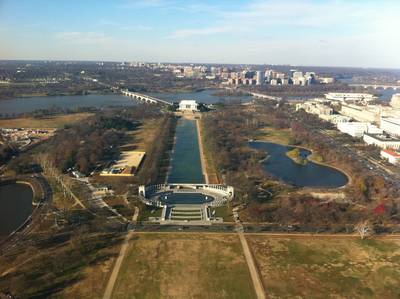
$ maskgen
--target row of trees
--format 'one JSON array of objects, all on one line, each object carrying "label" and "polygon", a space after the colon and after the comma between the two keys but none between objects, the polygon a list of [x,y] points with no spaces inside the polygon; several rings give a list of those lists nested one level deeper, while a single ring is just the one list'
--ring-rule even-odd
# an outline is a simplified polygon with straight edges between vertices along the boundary
[{"label": "row of trees", "polygon": [[218,171],[224,178],[227,184],[235,186],[235,191],[237,198],[245,202],[249,202],[258,199],[257,186],[262,178],[264,177],[264,173],[258,161],[262,158],[260,153],[252,150],[247,146],[248,138],[257,128],[259,124],[251,111],[243,109],[242,105],[228,105],[221,109],[208,114],[202,118],[203,124],[203,131],[205,143],[205,147],[211,152]]}]

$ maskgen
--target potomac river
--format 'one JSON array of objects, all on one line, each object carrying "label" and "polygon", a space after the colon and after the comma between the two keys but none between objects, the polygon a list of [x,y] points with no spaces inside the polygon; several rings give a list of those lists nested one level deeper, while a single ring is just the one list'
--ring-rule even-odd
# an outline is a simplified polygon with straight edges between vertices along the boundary
[{"label": "potomac river", "polygon": [[[122,106],[126,107],[138,105],[140,103],[125,95],[109,93],[111,94],[95,94],[75,96],[42,96],[34,97],[18,98],[0,101],[0,113],[3,115],[9,115],[32,112],[40,109],[61,108],[67,109],[65,108],[73,109],[85,107],[103,108],[113,106]],[[208,89],[197,92],[173,93],[143,93],[171,102],[175,102],[184,99],[193,99],[200,103],[211,104],[221,102],[238,101],[247,102],[251,100],[252,96],[219,96],[214,94],[220,90],[212,89]]]}]

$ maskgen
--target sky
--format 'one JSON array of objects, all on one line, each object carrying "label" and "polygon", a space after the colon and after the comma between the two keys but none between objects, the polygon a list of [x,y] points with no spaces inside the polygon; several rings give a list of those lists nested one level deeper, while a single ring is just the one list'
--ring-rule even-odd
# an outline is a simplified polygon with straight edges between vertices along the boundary
[{"label": "sky", "polygon": [[89,60],[108,61],[186,62],[209,63],[265,64],[285,64],[298,65],[400,68],[400,0],[328,0],[324,1],[310,0],[264,0],[197,1],[187,0],[39,0],[0,0],[0,59]]}]

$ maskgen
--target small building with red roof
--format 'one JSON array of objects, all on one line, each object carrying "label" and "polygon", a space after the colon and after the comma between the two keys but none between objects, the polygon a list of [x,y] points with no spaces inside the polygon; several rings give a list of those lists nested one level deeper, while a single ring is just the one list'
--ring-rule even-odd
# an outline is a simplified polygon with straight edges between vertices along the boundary
[{"label": "small building with red roof", "polygon": [[382,150],[381,151],[381,157],[388,160],[389,163],[396,165],[400,165],[400,152],[390,149],[384,149]]}]

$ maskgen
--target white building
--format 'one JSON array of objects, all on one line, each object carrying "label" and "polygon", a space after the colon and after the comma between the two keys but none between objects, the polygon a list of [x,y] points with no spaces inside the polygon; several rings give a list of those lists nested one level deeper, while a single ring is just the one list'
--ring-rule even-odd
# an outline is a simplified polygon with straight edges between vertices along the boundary
[{"label": "white building", "polygon": [[178,110],[181,111],[198,111],[198,103],[194,100],[183,100],[181,101],[180,101]]},{"label": "white building", "polygon": [[397,93],[392,96],[390,104],[393,108],[400,109],[400,93]]},{"label": "white building", "polygon": [[358,121],[363,122],[379,122],[380,115],[381,111],[380,106],[375,105],[371,106],[363,106],[351,104],[346,104],[342,103],[341,107],[340,114],[351,117]]},{"label": "white building", "polygon": [[319,115],[319,118],[324,119],[322,120],[328,121],[331,123],[336,125],[340,123],[347,123],[351,121],[351,118],[349,117],[337,114],[334,114],[330,115]]},{"label": "white building", "polygon": [[333,92],[325,94],[326,99],[342,102],[369,102],[373,100],[377,99],[374,95],[366,93],[336,93]]},{"label": "white building", "polygon": [[382,158],[387,159],[389,163],[396,165],[400,165],[400,152],[397,152],[393,150],[388,149],[384,149],[380,151],[382,152],[380,153]]},{"label": "white building", "polygon": [[349,135],[359,138],[363,136],[366,131],[367,133],[368,127],[368,123],[364,122],[341,122],[337,124],[337,126],[338,130]]},{"label": "white building", "polygon": [[375,145],[381,148],[386,149],[392,148],[393,149],[400,149],[400,139],[397,139],[386,134],[375,134],[365,133],[363,137],[363,139],[366,143],[371,145]]},{"label": "white building", "polygon": [[325,84],[331,84],[335,82],[335,78],[331,77],[320,77],[318,78],[320,82],[320,83]]},{"label": "white building", "polygon": [[296,104],[296,111],[303,109],[308,113],[310,113],[320,115],[329,115],[333,114],[333,109],[330,107],[320,102],[315,100],[316,101],[309,101],[302,103],[300,103]]},{"label": "white building", "polygon": [[400,118],[393,118],[387,117],[389,118],[383,118],[382,116],[380,123],[381,123],[380,128],[387,133],[397,136],[400,136]]}]

